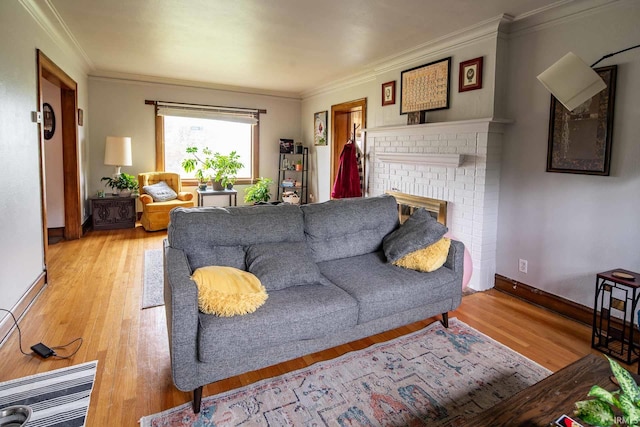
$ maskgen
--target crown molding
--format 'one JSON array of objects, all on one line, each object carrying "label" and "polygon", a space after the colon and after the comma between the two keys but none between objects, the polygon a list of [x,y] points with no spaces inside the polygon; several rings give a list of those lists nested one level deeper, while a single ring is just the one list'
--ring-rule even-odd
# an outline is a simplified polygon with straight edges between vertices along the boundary
[{"label": "crown molding", "polygon": [[311,90],[302,92],[300,96],[304,99],[336,91],[345,89],[376,80],[377,76],[388,72],[397,70],[421,62],[427,62],[435,56],[442,55],[459,48],[496,37],[499,29],[513,20],[513,16],[502,14],[463,29],[387,57],[365,66],[365,70],[333,81]]},{"label": "crown molding", "polygon": [[53,5],[49,0],[44,0],[37,2],[34,0],[18,0],[21,5],[30,15],[34,20],[45,32],[54,43],[65,53],[76,61],[82,70],[87,73],[94,68],[94,64],[75,38]]},{"label": "crown molding", "polygon": [[421,44],[383,59],[373,64],[373,68],[376,74],[381,74],[401,68],[413,65],[418,62],[425,62],[434,57],[440,55],[447,54],[452,50],[457,49],[486,40],[494,38],[500,28],[514,20],[512,16],[505,14],[501,14],[466,28]]},{"label": "crown molding", "polygon": [[572,0],[563,0],[551,5],[515,17],[514,21],[509,27],[509,38],[515,38],[556,26],[565,24],[588,15],[598,13],[605,9],[622,4],[629,3],[637,0],[582,0],[579,2]]},{"label": "crown molding", "polygon": [[289,99],[297,101],[301,100],[299,94],[290,92],[266,90],[219,84],[198,81],[194,81],[154,76],[126,73],[104,70],[97,70],[89,73],[89,79],[96,81],[117,81],[127,83],[143,85],[163,85],[178,86],[202,89],[217,90],[242,94],[264,96]]}]

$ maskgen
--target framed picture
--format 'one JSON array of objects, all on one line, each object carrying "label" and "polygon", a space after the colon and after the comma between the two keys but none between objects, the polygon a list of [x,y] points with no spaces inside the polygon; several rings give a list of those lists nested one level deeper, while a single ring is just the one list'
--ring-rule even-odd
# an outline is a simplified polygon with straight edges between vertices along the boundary
[{"label": "framed picture", "polygon": [[565,107],[552,96],[550,112],[547,165],[547,172],[557,172],[608,176],[610,172],[610,160],[612,141],[614,107],[617,65],[594,69],[606,83],[607,88],[582,104],[572,111],[568,111]]},{"label": "framed picture", "polygon": [[396,103],[396,81],[390,81],[382,84],[382,106],[393,105]]},{"label": "framed picture", "polygon": [[50,140],[55,133],[56,127],[56,120],[54,112],[52,106],[47,103],[43,103],[43,131],[45,140]]},{"label": "framed picture", "polygon": [[418,111],[429,111],[449,108],[449,96],[450,86],[449,81],[451,57],[450,57],[401,72],[401,103],[400,114],[405,114]]},{"label": "framed picture", "polygon": [[314,145],[328,145],[327,136],[327,131],[328,111],[322,111],[314,114]]},{"label": "framed picture", "polygon": [[280,152],[281,153],[289,154],[294,152],[294,140],[292,139],[286,139],[282,138],[279,140]]},{"label": "framed picture", "polygon": [[474,90],[482,88],[483,57],[476,58],[466,61],[460,63],[459,74],[459,92]]},{"label": "framed picture", "polygon": [[78,124],[79,126],[83,126],[83,111],[82,109],[78,109]]}]

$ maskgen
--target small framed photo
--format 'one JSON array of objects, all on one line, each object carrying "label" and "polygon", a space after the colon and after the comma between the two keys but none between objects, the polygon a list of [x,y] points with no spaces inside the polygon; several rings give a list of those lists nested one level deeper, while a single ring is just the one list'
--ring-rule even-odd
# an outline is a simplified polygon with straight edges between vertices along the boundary
[{"label": "small framed photo", "polygon": [[393,105],[396,103],[396,81],[390,81],[382,84],[382,106]]},{"label": "small framed photo", "polygon": [[294,152],[294,141],[293,139],[289,139],[281,138],[279,141],[280,149],[280,153],[283,154],[289,154]]},{"label": "small framed photo", "polygon": [[327,136],[327,129],[328,115],[328,111],[322,111],[314,114],[314,145],[328,145]]},{"label": "small framed photo", "polygon": [[482,88],[483,57],[476,58],[466,61],[460,63],[459,76],[459,92],[474,90]]}]

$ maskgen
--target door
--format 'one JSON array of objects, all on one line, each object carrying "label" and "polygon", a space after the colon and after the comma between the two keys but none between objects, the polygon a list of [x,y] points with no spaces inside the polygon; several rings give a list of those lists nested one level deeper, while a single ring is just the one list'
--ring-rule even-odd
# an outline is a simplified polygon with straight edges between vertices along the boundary
[{"label": "door", "polygon": [[[77,118],[77,83],[38,49],[37,53],[38,81],[38,104],[41,112],[43,108],[43,86],[45,80],[60,89],[60,114],[56,116],[56,127],[62,136],[62,160],[64,199],[64,238],[69,240],[81,238],[82,232],[82,225],[79,166]],[[47,262],[48,231],[46,193],[46,187],[44,137],[44,127],[41,123],[40,130],[40,162],[41,196],[43,227],[44,255],[45,271]]]},{"label": "door", "polygon": [[[353,137],[359,139],[362,129],[366,127],[366,97],[358,100],[348,102],[332,106],[331,113],[332,132],[331,133],[332,137],[330,187],[332,190],[339,167],[339,161],[344,145]],[[356,135],[353,135],[354,125],[356,126]]]}]

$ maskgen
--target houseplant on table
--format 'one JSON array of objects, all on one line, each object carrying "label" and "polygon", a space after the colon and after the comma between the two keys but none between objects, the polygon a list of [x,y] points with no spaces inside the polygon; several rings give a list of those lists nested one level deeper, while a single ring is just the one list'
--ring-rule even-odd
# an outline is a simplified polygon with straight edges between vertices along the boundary
[{"label": "houseplant on table", "polygon": [[103,177],[100,181],[107,181],[105,185],[109,187],[114,191],[113,195],[119,195],[122,197],[129,197],[133,191],[138,190],[138,183],[134,176],[125,173],[121,173],[113,177]]},{"label": "houseplant on table", "polygon": [[271,199],[270,186],[272,180],[268,178],[260,177],[256,183],[250,186],[245,189],[245,196],[244,200],[248,203],[252,202],[256,204],[260,202],[267,202]]},{"label": "houseplant on table", "polygon": [[232,151],[227,155],[223,155],[219,153],[215,153],[212,162],[212,169],[215,170],[214,182],[219,182],[223,189],[226,188],[231,189],[236,180],[237,174],[240,169],[244,167],[243,163],[239,162],[240,158],[236,151]]},{"label": "houseplant on table", "polygon": [[202,151],[203,157],[198,154],[199,148],[191,146],[186,148],[187,158],[183,159],[181,164],[186,173],[192,173],[195,169],[195,176],[199,183],[199,190],[206,190],[207,183],[211,177],[210,171],[213,169],[213,158],[210,157],[212,154],[211,150],[205,147]]}]

